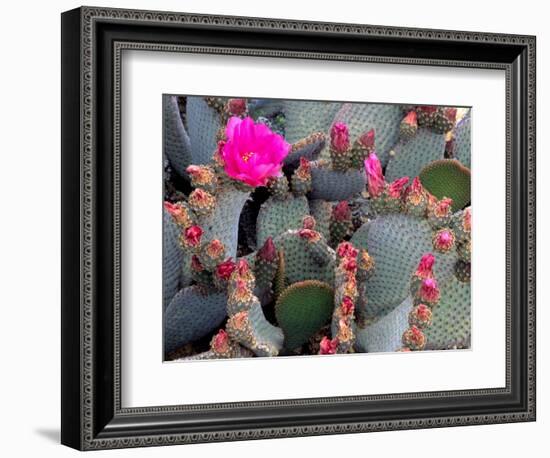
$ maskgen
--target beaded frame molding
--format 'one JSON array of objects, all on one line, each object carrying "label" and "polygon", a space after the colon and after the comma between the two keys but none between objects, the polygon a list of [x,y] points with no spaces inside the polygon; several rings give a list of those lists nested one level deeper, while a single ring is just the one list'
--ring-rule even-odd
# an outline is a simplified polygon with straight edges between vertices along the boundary
[{"label": "beaded frame molding", "polygon": [[[254,18],[83,7],[62,14],[62,444],[83,450],[361,432],[528,421],[535,419],[535,37],[529,36]],[[120,296],[120,128],[121,54],[124,49],[294,58],[499,69],[506,71],[506,382],[505,388],[307,399],[131,408],[121,407]]]}]

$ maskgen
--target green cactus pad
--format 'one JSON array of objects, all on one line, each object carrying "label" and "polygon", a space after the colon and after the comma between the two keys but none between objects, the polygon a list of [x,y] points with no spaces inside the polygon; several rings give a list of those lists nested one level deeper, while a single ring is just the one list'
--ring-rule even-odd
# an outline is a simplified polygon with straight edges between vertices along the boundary
[{"label": "green cactus pad", "polygon": [[325,166],[312,165],[311,171],[312,179],[312,190],[310,194],[312,199],[322,199],[332,201],[338,201],[347,200],[359,194],[364,191],[366,182],[365,175],[363,170],[349,170],[345,172],[339,172]]},{"label": "green cactus pad", "polygon": [[319,199],[311,200],[310,199],[309,204],[310,214],[315,218],[316,224],[315,229],[319,232],[324,236],[326,240],[330,240],[330,223],[333,206],[331,202]]},{"label": "green cactus pad", "polygon": [[309,215],[309,208],[307,200],[304,196],[296,197],[288,194],[287,198],[282,200],[271,197],[262,205],[257,220],[257,245],[262,246],[269,237],[275,237],[289,229],[297,229],[301,227],[304,216]]},{"label": "green cactus pad", "polygon": [[163,208],[163,309],[165,309],[178,290],[184,257],[184,253],[179,244],[179,238],[180,230],[167,210]]},{"label": "green cactus pad", "polygon": [[334,117],[342,104],[339,102],[313,102],[286,100],[282,102],[282,109],[286,118],[285,136],[288,143],[294,143],[306,137],[315,132],[328,132]]},{"label": "green cactus pad", "polygon": [[444,134],[436,134],[425,128],[419,129],[414,138],[407,142],[400,141],[394,148],[395,156],[390,159],[386,168],[385,177],[387,182],[406,176],[413,178],[419,174],[423,167],[435,160],[442,159],[444,155],[446,141]]},{"label": "green cactus pad", "polygon": [[163,319],[164,323],[164,352],[170,352],[192,341],[199,339],[220,326],[226,315],[226,295],[221,293],[214,293],[206,294],[195,285],[181,290],[172,299],[164,313]]},{"label": "green cactus pad", "polygon": [[211,161],[213,154],[217,147],[217,133],[221,127],[220,116],[216,111],[207,104],[203,97],[191,96],[187,96],[187,127],[190,138],[192,154],[192,164],[206,164]]},{"label": "green cactus pad", "polygon": [[274,240],[275,245],[284,252],[285,277],[288,285],[297,282],[312,279],[322,281],[331,284],[334,282],[334,275],[335,253],[325,242],[326,248],[330,256],[329,262],[321,266],[317,260],[313,257],[309,249],[308,242],[300,237],[296,231],[287,231]]},{"label": "green cactus pad", "polygon": [[381,318],[377,321],[363,328],[357,327],[356,334],[355,349],[360,352],[394,352],[402,347],[402,334],[408,327],[408,316],[412,306],[412,300],[409,295],[402,303],[389,313]]},{"label": "green cactus pad", "polygon": [[382,316],[398,306],[408,296],[410,279],[422,256],[427,253],[433,253],[436,258],[434,269],[435,276],[441,285],[454,275],[454,265],[458,257],[454,250],[447,253],[440,253],[434,252],[432,242],[432,230],[426,220],[403,214],[388,214],[379,217],[367,223],[357,230],[351,240],[354,247],[367,249],[370,255],[374,258],[376,267],[371,277],[367,280],[366,287],[367,302],[365,311],[368,317]]},{"label": "green cactus pad", "polygon": [[468,347],[470,342],[471,328],[471,292],[470,283],[460,282],[454,277],[441,286],[441,297],[438,305],[433,308],[432,325],[426,328],[425,333],[427,340],[426,349],[436,349],[436,350]]},{"label": "green cactus pad", "polygon": [[462,119],[461,119],[455,129],[454,136],[454,157],[462,163],[466,168],[471,168],[471,118],[469,113]]},{"label": "green cactus pad", "polygon": [[363,133],[371,129],[375,129],[375,147],[378,156],[383,166],[387,164],[389,157],[389,152],[393,146],[399,139],[400,127],[400,122],[403,117],[401,107],[398,105],[380,104],[346,103],[341,108],[335,117],[334,122],[343,122],[347,124],[350,132],[350,137],[353,141]]},{"label": "green cactus pad", "polygon": [[285,159],[285,164],[297,164],[302,157],[311,161],[315,160],[325,145],[326,140],[323,132],[315,132],[293,144],[291,150]]},{"label": "green cactus pad", "polygon": [[221,190],[216,197],[216,204],[212,213],[204,217],[198,218],[197,222],[204,232],[203,238],[206,242],[217,239],[224,244],[227,257],[236,257],[238,239],[239,217],[246,201],[250,197],[248,192],[238,190],[232,187],[228,187]]},{"label": "green cactus pad", "polygon": [[471,179],[470,170],[454,159],[442,159],[433,162],[423,168],[419,176],[421,182],[428,192],[429,192],[439,199],[447,196],[453,200],[452,207],[453,213],[465,207],[470,201]]},{"label": "green cactus pad", "polygon": [[328,284],[314,280],[310,280],[293,284],[280,295],[275,306],[275,312],[277,320],[283,331],[285,338],[285,347],[290,350],[294,349],[307,342],[310,337],[323,326],[329,322],[332,314],[333,306],[333,290]]},{"label": "green cactus pad", "polygon": [[164,152],[172,167],[179,175],[184,176],[186,168],[190,164],[192,159],[191,152],[191,144],[190,139],[184,127],[181,117],[176,96],[166,96],[163,100],[163,104]]}]

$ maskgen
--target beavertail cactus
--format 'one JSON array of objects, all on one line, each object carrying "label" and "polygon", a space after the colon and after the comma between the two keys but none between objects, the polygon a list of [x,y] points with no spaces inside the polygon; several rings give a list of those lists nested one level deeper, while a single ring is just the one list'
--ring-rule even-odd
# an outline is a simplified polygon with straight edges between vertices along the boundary
[{"label": "beavertail cactus", "polygon": [[471,338],[470,299],[472,214],[470,204],[470,111],[451,107],[292,101],[219,97],[165,96],[163,105],[165,173],[163,240],[163,315],[165,359],[174,360],[267,357],[312,354],[322,355],[469,348]]}]

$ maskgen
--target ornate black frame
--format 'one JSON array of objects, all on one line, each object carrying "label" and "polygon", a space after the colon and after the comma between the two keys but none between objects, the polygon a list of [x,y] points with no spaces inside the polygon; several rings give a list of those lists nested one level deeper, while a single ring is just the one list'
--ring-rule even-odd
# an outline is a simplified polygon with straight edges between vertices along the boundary
[{"label": "ornate black frame", "polygon": [[[526,36],[233,17],[83,7],[62,14],[62,443],[81,450],[387,430],[526,421],[535,419],[535,36]],[[499,69],[506,71],[507,133],[507,257],[507,379],[506,388],[404,394],[234,403],[225,404],[122,409],[120,402],[120,162],[120,57],[124,49],[346,60]]]}]

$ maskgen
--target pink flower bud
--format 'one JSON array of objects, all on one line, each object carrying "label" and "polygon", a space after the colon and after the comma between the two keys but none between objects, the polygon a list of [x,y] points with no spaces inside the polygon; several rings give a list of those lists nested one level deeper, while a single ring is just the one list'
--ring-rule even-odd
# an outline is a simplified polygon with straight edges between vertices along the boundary
[{"label": "pink flower bud", "polygon": [[342,266],[346,271],[351,272],[355,272],[357,268],[357,263],[355,259],[356,258],[346,257],[348,258],[343,258]]},{"label": "pink flower bud", "polygon": [[310,215],[306,215],[302,220],[302,226],[304,229],[308,229],[312,230],[314,229],[316,225],[316,221],[314,217]]},{"label": "pink flower bud", "polygon": [[449,229],[442,229],[435,233],[433,240],[433,244],[435,249],[442,252],[446,252],[450,250],[453,246],[455,241],[455,237],[453,232]]},{"label": "pink flower bud", "polygon": [[245,277],[249,275],[250,273],[250,268],[248,263],[246,259],[242,258],[238,261],[237,266],[237,271],[239,276],[241,277]]},{"label": "pink flower bud", "polygon": [[184,227],[187,227],[191,225],[191,219],[188,212],[186,208],[179,204],[174,204],[170,202],[166,201],[164,203],[164,207],[170,214],[174,219],[177,224]]},{"label": "pink flower bud", "polygon": [[440,293],[436,280],[432,278],[425,278],[422,282],[419,293],[420,299],[429,303],[433,304],[439,301]]},{"label": "pink flower bud", "polygon": [[192,246],[196,246],[200,243],[203,232],[202,227],[195,225],[188,228],[184,231],[184,240],[187,245]]},{"label": "pink flower bud", "polygon": [[454,123],[456,120],[457,113],[457,109],[455,108],[446,108],[444,112],[446,118],[450,121]]},{"label": "pink flower bud", "polygon": [[352,217],[351,211],[349,205],[347,201],[341,201],[333,208],[332,215],[334,220],[342,222],[343,221],[350,221]]},{"label": "pink flower bud", "polygon": [[332,150],[339,152],[344,152],[348,150],[350,145],[349,135],[349,131],[347,125],[338,121],[337,123],[334,123],[330,131],[331,145]]},{"label": "pink flower bud", "polygon": [[272,237],[268,237],[264,244],[257,253],[257,258],[262,260],[268,263],[274,262],[277,256],[277,251],[274,243]]},{"label": "pink flower bud", "polygon": [[320,239],[320,234],[316,231],[311,229],[303,228],[298,231],[299,236],[304,239],[312,242],[316,241]]},{"label": "pink flower bud", "polygon": [[416,326],[412,325],[409,329],[407,329],[403,335],[403,343],[412,349],[416,350],[420,350],[424,348],[426,342],[426,338],[423,332]]},{"label": "pink flower bud", "polygon": [[220,329],[217,333],[212,340],[211,346],[213,351],[217,353],[222,353],[220,354],[226,353],[229,349],[229,337],[227,333],[224,329]]},{"label": "pink flower bud", "polygon": [[463,227],[464,231],[469,232],[467,233],[471,232],[471,207],[469,207],[464,210],[463,219]]},{"label": "pink flower bud", "polygon": [[324,355],[335,354],[339,343],[337,338],[330,340],[328,337],[324,336],[320,343],[320,349],[319,354]]},{"label": "pink flower bud", "polygon": [[213,169],[207,166],[191,165],[186,168],[187,173],[191,176],[192,180],[194,186],[203,186],[208,185],[214,183],[216,178]]},{"label": "pink flower bud", "polygon": [[388,195],[393,198],[398,199],[400,198],[405,185],[408,183],[409,179],[408,177],[404,177],[397,179],[391,183],[388,189]]},{"label": "pink flower bud", "polygon": [[412,110],[406,115],[402,122],[411,126],[417,126],[417,116],[416,111]]},{"label": "pink flower bud", "polygon": [[376,130],[372,129],[364,133],[359,137],[358,142],[364,149],[370,150],[374,149],[375,139],[375,131]]},{"label": "pink flower bud", "polygon": [[423,255],[416,270],[415,275],[420,278],[424,279],[425,278],[433,278],[433,266],[435,262],[435,258],[433,254],[428,253]]},{"label": "pink flower bud", "polygon": [[371,197],[378,197],[382,192],[384,188],[384,177],[382,171],[381,163],[375,153],[371,153],[368,158],[364,162],[366,175],[368,180],[368,190]]},{"label": "pink flower bud", "polygon": [[452,199],[450,198],[444,198],[436,202],[433,212],[437,217],[444,217],[449,215],[451,211]]},{"label": "pink flower bud", "polygon": [[232,98],[234,99],[229,99],[227,103],[227,111],[232,115],[236,116],[240,116],[246,113],[247,108],[247,104],[245,99],[237,98]]},{"label": "pink flower bud", "polygon": [[342,311],[344,315],[348,315],[352,313],[354,310],[355,305],[353,301],[349,296],[345,296],[342,301],[341,305]]},{"label": "pink flower bud", "polygon": [[234,272],[236,268],[236,264],[233,262],[231,258],[230,258],[217,265],[216,270],[216,274],[219,278],[224,280],[228,280],[233,272]]},{"label": "pink flower bud", "polygon": [[337,253],[339,257],[349,257],[354,258],[358,255],[358,250],[349,242],[342,242],[338,245],[337,249]]},{"label": "pink flower bud", "polygon": [[195,255],[194,254],[191,258],[191,268],[196,272],[201,272],[205,269],[204,268],[198,257]]}]

